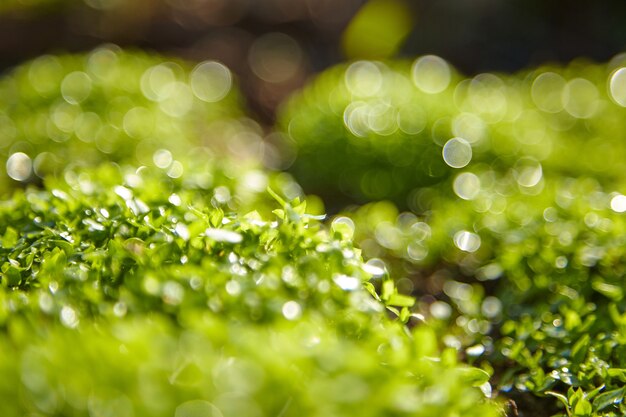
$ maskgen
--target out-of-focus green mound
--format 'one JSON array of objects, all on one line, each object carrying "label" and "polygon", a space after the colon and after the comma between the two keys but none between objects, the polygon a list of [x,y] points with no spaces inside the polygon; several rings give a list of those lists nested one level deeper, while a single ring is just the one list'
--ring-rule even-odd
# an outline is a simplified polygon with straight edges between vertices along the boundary
[{"label": "out-of-focus green mound", "polygon": [[408,298],[399,296],[388,277],[379,296],[369,282],[373,266],[364,264],[340,223],[328,231],[297,201],[281,203],[273,218],[227,211],[216,190],[200,189],[184,176],[175,180],[153,167],[128,172],[107,165],[99,170],[71,171],[66,180],[50,181],[44,190],[19,191],[0,206],[0,253],[2,261],[0,287],[0,373],[0,409],[3,415],[82,416],[106,415],[125,416],[350,416],[496,416],[498,409],[483,396],[489,393],[488,373],[456,363],[456,350],[441,350],[433,331],[425,325],[410,331],[384,311],[410,305]]},{"label": "out-of-focus green mound", "polygon": [[231,155],[241,166],[250,165],[257,157],[260,141],[258,126],[243,118],[239,95],[234,88],[231,72],[219,62],[207,61],[194,66],[141,52],[127,52],[113,46],[103,47],[84,55],[44,56],[16,68],[0,80],[0,193],[18,184],[36,181],[49,175],[56,175],[69,166],[90,166],[105,160],[165,168],[171,177],[179,177],[190,160],[201,164],[203,159],[215,154],[224,159]]},{"label": "out-of-focus green mound", "polygon": [[[542,190],[535,195],[520,193],[515,180],[496,176],[493,172],[477,172],[476,178],[455,188],[463,198],[451,198],[430,194],[427,211],[419,216],[409,212],[401,213],[393,204],[386,202],[368,204],[349,214],[355,225],[355,241],[371,264],[387,269],[402,293],[417,296],[415,312],[422,314],[431,325],[438,329],[445,345],[462,350],[471,363],[487,362],[496,369],[497,388],[525,403],[532,403],[532,397],[518,397],[530,392],[540,397],[563,395],[572,411],[576,396],[584,395],[590,406],[588,415],[622,415],[624,355],[622,351],[625,312],[623,266],[626,238],[626,197],[619,191],[602,187],[595,178],[546,178]],[[560,400],[535,400],[554,406]],[[333,221],[349,222],[345,217]]]},{"label": "out-of-focus green mound", "polygon": [[[448,347],[458,349],[469,362],[495,368],[496,389],[518,402],[521,414],[623,415],[625,355],[622,351],[625,312],[623,270],[626,201],[621,162],[626,159],[624,108],[626,104],[626,64],[621,54],[605,65],[578,61],[564,67],[549,66],[513,75],[481,74],[463,81],[442,59],[422,56],[411,65],[403,63],[358,62],[327,71],[284,107],[281,127],[299,154],[291,170],[307,190],[327,197],[331,200],[373,201],[361,207],[350,207],[332,222],[349,226],[369,265],[389,272],[400,292],[418,297],[413,312],[422,315]],[[416,124],[414,132],[407,129],[408,120]]]},{"label": "out-of-focus green mound", "polygon": [[291,169],[306,190],[329,198],[364,202],[369,200],[390,199],[403,207],[418,210],[417,192],[420,188],[440,183],[462,169],[484,164],[503,174],[511,169],[520,185],[531,188],[538,184],[544,171],[564,175],[591,174],[603,182],[619,179],[622,171],[620,162],[626,158],[626,146],[622,138],[626,132],[624,121],[626,98],[626,70],[621,70],[625,58],[618,56],[607,64],[573,63],[566,67],[548,66],[515,75],[480,74],[470,79],[463,79],[441,58],[426,55],[411,63],[361,61],[327,70],[285,105],[279,118],[279,126],[296,149],[298,156]]}]

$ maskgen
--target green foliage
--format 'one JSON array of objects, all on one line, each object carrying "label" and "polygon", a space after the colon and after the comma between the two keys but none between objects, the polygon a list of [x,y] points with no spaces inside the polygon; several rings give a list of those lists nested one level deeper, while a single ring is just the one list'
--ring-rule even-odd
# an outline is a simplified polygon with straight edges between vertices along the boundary
[{"label": "green foliage", "polygon": [[[91,166],[105,160],[158,167],[168,170],[170,177],[180,177],[190,160],[201,161],[215,155],[222,159],[229,155],[243,165],[249,165],[258,159],[254,153],[255,124],[242,119],[238,94],[232,88],[232,77],[228,69],[219,63],[209,61],[193,67],[187,63],[169,60],[139,52],[126,52],[114,46],[105,46],[85,55],[43,56],[20,66],[0,80],[0,164],[8,171],[0,173],[0,194],[22,182],[32,182],[51,175],[60,175],[67,166]],[[248,135],[239,135],[244,130]]]},{"label": "green foliage", "polygon": [[626,131],[624,121],[625,90],[620,71],[625,57],[619,55],[606,65],[575,62],[565,68],[545,67],[515,75],[480,74],[470,79],[463,79],[444,61],[438,57],[424,56],[412,63],[361,61],[329,69],[285,105],[280,118],[281,129],[298,150],[298,158],[291,169],[306,190],[334,199],[343,198],[359,203],[389,198],[401,207],[421,212],[419,189],[438,184],[458,173],[460,169],[483,170],[487,167],[503,175],[512,174],[520,186],[532,189],[538,184],[544,171],[563,175],[591,175],[609,184],[621,177],[621,162],[626,156],[626,146],[621,138]]},{"label": "green foliage", "polygon": [[[566,402],[568,415],[622,415],[624,411],[619,408],[623,394],[624,342],[624,324],[623,264],[626,228],[626,221],[619,205],[622,196],[619,192],[605,189],[595,179],[583,178],[545,179],[543,189],[537,195],[521,194],[515,181],[482,172],[480,193],[470,200],[433,197],[425,214],[401,213],[390,203],[374,203],[360,208],[351,216],[355,223],[355,240],[363,249],[365,257],[386,267],[404,290],[419,295],[415,313],[423,315],[439,332],[446,345],[464,351],[471,363],[486,361],[496,369],[499,390],[529,392],[539,396],[552,395]],[[567,392],[571,389],[579,391],[585,400],[578,402]],[[590,401],[593,390],[598,390],[596,400]],[[486,182],[487,176],[497,181]]]},{"label": "green foliage", "polygon": [[300,416],[356,415],[373,416],[496,416],[496,408],[484,399],[488,373],[456,363],[456,352],[444,351],[442,358],[434,331],[423,325],[411,331],[383,311],[410,304],[407,297],[394,298],[396,289],[388,284],[380,297],[366,284],[372,275],[351,242],[337,228],[328,232],[299,199],[287,203],[272,190],[281,205],[272,220],[255,213],[233,212],[211,191],[152,167],[128,172],[108,164],[98,170],[68,171],[67,180],[51,179],[44,190],[19,191],[0,206],[0,257],[2,264],[0,295],[0,369],[4,377],[0,383],[0,410],[4,416],[31,414],[54,416],[132,415],[177,416],[201,415]]}]

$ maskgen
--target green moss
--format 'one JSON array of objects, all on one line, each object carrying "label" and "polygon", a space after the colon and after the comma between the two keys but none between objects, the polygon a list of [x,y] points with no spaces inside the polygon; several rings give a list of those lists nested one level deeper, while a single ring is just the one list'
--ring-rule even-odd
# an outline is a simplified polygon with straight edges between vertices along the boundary
[{"label": "green moss", "polygon": [[[206,62],[193,68],[191,64],[138,52],[126,52],[112,46],[106,46],[84,55],[44,56],[18,67],[0,80],[0,163],[8,172],[0,174],[0,193],[21,183],[35,182],[47,176],[58,175],[68,166],[91,166],[102,161],[109,161],[167,168],[172,177],[180,176],[190,160],[201,161],[211,155],[231,156],[245,166],[259,161],[252,151],[257,134],[255,124],[242,118],[239,95],[232,86],[232,76],[227,68],[217,62]],[[237,136],[244,131],[249,134]]]},{"label": "green moss", "polygon": [[531,188],[544,171],[558,175],[591,175],[608,184],[621,177],[621,162],[626,156],[626,147],[621,139],[626,131],[623,93],[619,78],[612,78],[624,59],[619,56],[607,64],[575,62],[566,67],[548,66],[514,75],[480,74],[465,80],[440,58],[428,56],[411,63],[363,61],[338,66],[323,73],[285,105],[281,113],[279,126],[298,150],[298,157],[291,169],[306,190],[335,201],[341,199],[359,203],[389,198],[401,207],[419,211],[415,200],[420,189],[439,184],[458,173],[462,168],[473,169],[485,164],[503,176],[512,170],[521,182]]},{"label": "green moss", "polygon": [[46,189],[18,192],[0,207],[0,255],[2,260],[0,296],[0,344],[2,348],[0,393],[3,415],[39,414],[52,416],[129,415],[180,416],[202,414],[267,416],[279,414],[297,416],[360,415],[371,416],[496,415],[496,406],[486,401],[478,386],[487,389],[487,372],[457,364],[455,351],[441,353],[433,330],[423,325],[412,331],[385,313],[385,307],[394,311],[394,287],[387,284],[380,297],[373,291],[368,270],[342,228],[325,229],[298,201],[282,203],[272,220],[255,213],[232,212],[215,197],[215,190],[207,190],[153,168],[126,172],[113,165],[98,169],[64,175],[69,181],[51,180]]}]

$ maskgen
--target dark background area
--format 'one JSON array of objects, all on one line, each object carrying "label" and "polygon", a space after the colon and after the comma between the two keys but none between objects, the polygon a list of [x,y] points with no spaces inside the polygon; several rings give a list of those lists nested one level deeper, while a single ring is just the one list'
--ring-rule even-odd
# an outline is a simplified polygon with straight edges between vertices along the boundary
[{"label": "dark background area", "polygon": [[[121,46],[143,48],[196,61],[216,59],[225,63],[236,73],[251,108],[261,120],[271,124],[276,106],[289,94],[303,85],[311,75],[346,59],[341,46],[342,34],[368,0],[83,0],[49,0],[55,3],[37,6],[17,6],[0,14],[0,71],[4,71],[26,60],[42,54],[85,51],[103,43],[112,42]],[[626,2],[618,0],[594,1],[505,0],[404,0],[404,4],[412,15],[412,29],[397,54],[406,58],[429,53],[440,55],[468,75],[488,71],[513,71],[547,62],[566,62],[580,56],[603,62],[626,48]],[[290,69],[283,74],[274,72],[280,66]]]}]

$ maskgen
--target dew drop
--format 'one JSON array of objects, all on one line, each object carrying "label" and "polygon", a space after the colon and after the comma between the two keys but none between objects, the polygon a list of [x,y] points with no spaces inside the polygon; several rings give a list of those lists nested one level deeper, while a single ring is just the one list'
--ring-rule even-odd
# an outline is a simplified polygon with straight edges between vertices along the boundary
[{"label": "dew drop", "polygon": [[207,228],[204,235],[216,241],[220,242],[235,243],[239,243],[243,241],[243,236],[236,232],[222,229],[214,228]]},{"label": "dew drop", "polygon": [[333,281],[341,288],[344,290],[350,291],[355,290],[359,288],[361,284],[360,280],[358,278],[349,276],[342,274],[338,274],[333,277]]}]

